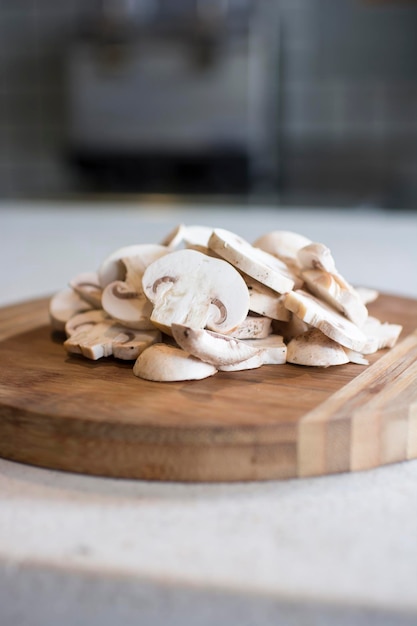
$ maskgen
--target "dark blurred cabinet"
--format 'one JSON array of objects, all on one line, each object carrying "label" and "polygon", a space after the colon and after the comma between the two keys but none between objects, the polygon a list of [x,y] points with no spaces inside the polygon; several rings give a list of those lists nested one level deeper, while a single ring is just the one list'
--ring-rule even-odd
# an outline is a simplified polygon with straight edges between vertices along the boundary
[{"label": "dark blurred cabinet", "polygon": [[274,187],[276,182],[278,145],[277,120],[279,73],[279,25],[275,3],[242,1],[174,3],[145,3],[121,3],[117,12],[103,4],[91,16],[89,24],[72,44],[68,56],[68,152],[71,159],[88,186],[106,191],[222,192],[243,192],[260,187]]}]

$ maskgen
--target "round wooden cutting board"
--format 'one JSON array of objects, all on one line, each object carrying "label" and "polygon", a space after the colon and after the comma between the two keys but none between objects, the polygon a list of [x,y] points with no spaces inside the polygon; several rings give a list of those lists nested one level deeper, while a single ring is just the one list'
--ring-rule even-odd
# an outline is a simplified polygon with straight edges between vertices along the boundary
[{"label": "round wooden cutting board", "polygon": [[318,475],[364,469],[417,457],[417,300],[383,295],[369,307],[371,313],[384,321],[403,324],[403,330],[397,347],[371,355],[369,367],[351,364],[323,369],[290,365],[264,366],[260,369],[230,373],[222,372],[205,380],[176,383],[153,383],[136,378],[132,372],[132,364],[108,358],[94,362],[75,356],[68,356],[62,346],[63,336],[52,335],[48,322],[48,300],[42,299],[0,309],[0,457],[51,468],[105,476],[180,481],[244,481]]}]

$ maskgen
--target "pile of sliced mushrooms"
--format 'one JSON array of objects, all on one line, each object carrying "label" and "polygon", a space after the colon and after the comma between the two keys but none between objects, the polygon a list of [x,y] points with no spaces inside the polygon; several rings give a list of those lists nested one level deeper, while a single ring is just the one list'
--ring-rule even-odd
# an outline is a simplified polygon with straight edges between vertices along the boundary
[{"label": "pile of sliced mushrooms", "polygon": [[64,346],[68,353],[81,355],[94,360],[109,356],[134,362],[133,373],[140,378],[153,381],[179,381],[205,378],[222,371],[231,372],[285,363],[322,367],[353,363],[367,365],[366,355],[394,346],[403,327],[383,322],[368,314],[367,304],[379,296],[375,290],[351,286],[337,270],[329,248],[298,233],[277,230],[263,235],[252,244],[228,230],[199,226],[180,225],[159,244],[137,244],[118,249],[102,262],[97,272],[82,273],[70,281],[69,287],[57,293],[50,301],[50,318],[53,329],[66,332]]}]

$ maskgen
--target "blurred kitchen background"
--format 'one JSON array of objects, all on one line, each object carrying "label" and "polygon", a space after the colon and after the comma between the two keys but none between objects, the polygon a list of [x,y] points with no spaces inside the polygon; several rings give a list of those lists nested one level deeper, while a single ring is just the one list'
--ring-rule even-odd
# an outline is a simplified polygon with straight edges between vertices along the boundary
[{"label": "blurred kitchen background", "polygon": [[377,206],[385,208],[413,209],[417,204],[417,1],[343,0],[0,0],[0,198],[69,197],[92,195],[170,194],[273,199],[278,202],[316,206]]}]

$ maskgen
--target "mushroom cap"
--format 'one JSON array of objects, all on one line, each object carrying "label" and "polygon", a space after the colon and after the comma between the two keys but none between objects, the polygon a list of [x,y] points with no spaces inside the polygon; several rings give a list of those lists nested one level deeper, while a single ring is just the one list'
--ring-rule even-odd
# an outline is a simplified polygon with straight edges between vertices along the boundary
[{"label": "mushroom cap", "polygon": [[287,346],[287,362],[294,364],[321,367],[326,367],[348,363],[350,359],[341,345],[323,334],[318,328],[312,328],[305,333],[291,340]]},{"label": "mushroom cap", "polygon": [[119,280],[124,280],[126,276],[126,267],[123,261],[124,258],[139,257],[142,263],[145,267],[158,258],[170,252],[168,247],[156,244],[138,244],[123,247],[115,251],[106,258],[99,267],[98,274],[100,284],[102,288],[106,287],[109,283]]},{"label": "mushroom cap", "polygon": [[255,248],[248,242],[234,233],[223,229],[214,229],[209,241],[209,248],[211,249],[238,269],[243,272],[279,293],[285,293],[294,288],[294,279],[286,265],[277,258],[259,248]]},{"label": "mushroom cap", "polygon": [[157,260],[146,268],[142,282],[145,295],[155,305],[151,317],[152,322],[169,334],[172,323],[184,324],[194,328],[207,328],[220,332],[227,332],[239,324],[246,318],[249,308],[249,295],[245,282],[237,270],[224,260],[211,257],[194,250],[185,249],[174,252]]},{"label": "mushroom cap", "polygon": [[133,370],[134,375],[150,381],[170,382],[186,380],[199,380],[213,375],[217,373],[217,369],[212,365],[202,361],[190,355],[180,348],[170,345],[160,343],[156,343],[143,351],[136,361]]}]

